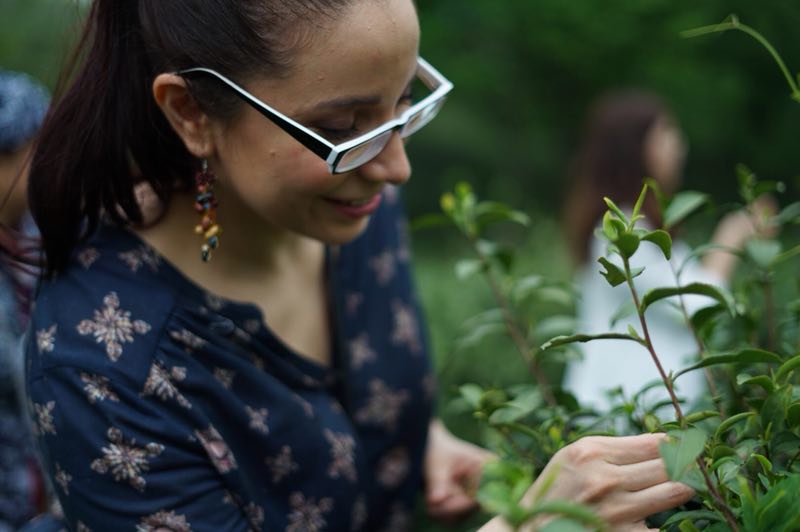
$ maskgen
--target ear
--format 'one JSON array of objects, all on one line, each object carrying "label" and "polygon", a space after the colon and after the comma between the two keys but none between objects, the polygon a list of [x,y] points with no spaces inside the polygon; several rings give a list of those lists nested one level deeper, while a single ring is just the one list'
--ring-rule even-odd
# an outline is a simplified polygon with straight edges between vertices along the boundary
[{"label": "ear", "polygon": [[182,140],[189,152],[198,158],[209,158],[213,153],[214,149],[213,145],[210,119],[201,109],[189,91],[185,80],[181,77],[174,74],[162,73],[155,78],[152,89],[155,100],[174,130]]}]

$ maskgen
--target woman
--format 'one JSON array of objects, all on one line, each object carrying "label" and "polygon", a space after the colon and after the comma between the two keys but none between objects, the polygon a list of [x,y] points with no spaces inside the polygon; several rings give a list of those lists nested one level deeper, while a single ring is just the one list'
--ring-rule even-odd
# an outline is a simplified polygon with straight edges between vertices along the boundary
[{"label": "woman", "polygon": [[[49,117],[33,162],[30,200],[41,229],[50,278],[41,289],[34,318],[35,335],[28,352],[30,405],[46,463],[70,526],[78,530],[404,530],[418,489],[424,481],[429,512],[453,519],[474,506],[470,493],[487,453],[450,435],[438,421],[431,422],[433,383],[412,285],[396,188],[411,175],[402,139],[432,119],[451,85],[418,55],[419,30],[412,0],[220,1],[142,0],[138,2],[95,1],[92,5],[80,68]],[[578,462],[588,470],[608,467],[606,457],[638,455],[628,480],[598,486],[577,474],[561,480],[555,494],[596,503],[600,512],[634,530],[647,514],[680,503],[692,492],[667,480],[656,451],[657,435],[632,440],[588,441],[567,449],[556,462],[567,472]],[[408,89],[415,77],[421,78],[431,97],[414,102]],[[497,519],[488,526],[501,531],[506,526]]]},{"label": "woman", "polygon": [[[609,92],[598,99],[591,108],[573,168],[575,177],[564,212],[564,224],[575,262],[579,267],[577,278],[581,300],[578,310],[580,332],[596,334],[613,330],[625,332],[629,325],[639,329],[638,318],[628,315],[611,325],[611,317],[631,299],[627,285],[612,287],[602,278],[597,258],[607,255],[605,242],[593,234],[606,209],[601,197],[608,197],[630,211],[642,189],[644,177],[652,177],[666,195],[673,195],[680,186],[687,147],[684,136],[672,112],[657,95],[642,90],[628,89]],[[661,378],[645,348],[631,342],[615,340],[585,344],[583,360],[569,364],[565,385],[584,405],[607,409],[613,402],[607,392],[619,387],[629,400],[647,384]],[[695,282],[725,285],[734,271],[736,256],[726,251],[714,251],[705,255],[702,261],[686,261],[691,251],[683,241],[674,240],[671,261],[667,262],[658,248],[647,244],[641,246],[632,260],[633,267],[644,267],[644,272],[634,280],[640,295],[651,289],[676,284],[675,274],[682,267],[680,284]],[[682,311],[668,305],[657,305],[648,312],[648,325],[656,351],[667,372],[679,370],[689,365],[698,352],[696,340],[686,325]],[[727,248],[740,248],[755,231],[753,220],[742,212],[727,215],[720,223],[711,241]],[[682,376],[676,387],[680,397],[693,402],[699,400],[706,390],[702,372],[694,372]],[[639,225],[653,229],[661,226],[661,214],[652,192],[643,205],[642,212],[646,218]],[[662,386],[650,390],[641,398],[644,407],[669,398]],[[686,296],[684,301],[689,314],[714,302],[702,296]]]}]

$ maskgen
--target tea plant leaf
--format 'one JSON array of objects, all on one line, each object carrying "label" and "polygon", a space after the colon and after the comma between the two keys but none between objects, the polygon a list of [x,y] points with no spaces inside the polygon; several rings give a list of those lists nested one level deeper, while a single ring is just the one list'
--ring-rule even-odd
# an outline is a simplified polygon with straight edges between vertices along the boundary
[{"label": "tea plant leaf", "polygon": [[800,366],[800,353],[799,353],[782,364],[778,369],[775,375],[775,381],[782,381],[788,377],[791,372],[792,372]]},{"label": "tea plant leaf", "polygon": [[707,510],[693,510],[689,511],[683,511],[673,514],[662,526],[662,528],[666,528],[683,520],[705,520],[714,522],[719,521],[724,521],[723,517],[717,513]]},{"label": "tea plant leaf", "polygon": [[481,230],[487,226],[499,222],[512,222],[525,227],[529,226],[531,221],[529,216],[522,212],[511,208],[511,207],[502,203],[490,201],[481,201],[475,208],[475,213],[477,224]]},{"label": "tea plant leaf", "polygon": [[720,304],[724,305],[731,315],[735,315],[735,302],[727,291],[709,284],[699,283],[692,283],[688,285],[679,287],[669,287],[654,289],[644,295],[641,302],[641,311],[643,312],[652,304],[663,299],[679,295],[693,294],[698,295],[703,295],[717,300]]},{"label": "tea plant leaf", "polygon": [[659,451],[664,461],[669,478],[674,481],[680,481],[684,479],[690,470],[691,466],[695,465],[695,460],[700,454],[704,448],[707,436],[704,431],[695,427],[680,431],[669,431],[670,438],[659,445]]},{"label": "tea plant leaf", "polygon": [[623,211],[608,197],[604,197],[603,199],[610,211],[612,211],[618,218],[621,221],[627,226],[629,222],[629,220]]},{"label": "tea plant leaf", "polygon": [[633,301],[626,301],[617,309],[610,319],[610,323],[609,324],[610,328],[614,328],[618,322],[622,320],[635,314],[636,312],[636,307]]},{"label": "tea plant leaf", "polygon": [[455,275],[460,280],[465,280],[479,273],[486,271],[487,267],[486,263],[479,259],[461,259],[455,265]]},{"label": "tea plant leaf", "polygon": [[602,333],[604,334],[590,335],[582,334],[567,336],[559,336],[551,339],[542,345],[539,349],[544,350],[569,344],[576,343],[583,343],[595,340],[609,339],[626,340],[634,341],[641,344],[643,341],[628,334],[618,333]]},{"label": "tea plant leaf", "polygon": [[604,529],[606,528],[605,522],[591,510],[585,506],[564,500],[553,500],[540,502],[528,511],[528,519],[544,514],[552,514],[561,515],[583,523]]},{"label": "tea plant leaf", "polygon": [[694,370],[721,364],[746,363],[750,364],[755,363],[780,363],[782,360],[780,356],[771,352],[754,348],[746,348],[734,353],[719,354],[706,356],[698,362],[675,373],[672,379],[675,379],[684,374]]},{"label": "tea plant leaf", "polygon": [[571,519],[563,518],[559,518],[551,521],[539,529],[542,532],[586,532],[586,527],[582,522]]},{"label": "tea plant leaf", "polygon": [[797,255],[800,255],[800,245],[799,245],[786,251],[781,253],[773,259],[772,265],[776,265]]},{"label": "tea plant leaf", "polygon": [[625,258],[629,258],[633,256],[638,249],[641,241],[639,236],[632,232],[626,231],[618,235],[616,240],[613,241],[614,244]]},{"label": "tea plant leaf", "polygon": [[693,314],[690,319],[692,327],[696,330],[700,330],[713,319],[722,313],[727,309],[724,305],[713,305],[711,306],[702,308]]},{"label": "tea plant leaf", "polygon": [[787,206],[780,211],[773,219],[774,222],[782,225],[792,223],[800,220],[800,202],[796,202]]},{"label": "tea plant leaf", "polygon": [[483,388],[476,384],[465,384],[459,387],[459,391],[461,396],[474,410],[478,409],[484,392]]},{"label": "tea plant leaf", "polygon": [[703,205],[708,202],[709,196],[700,192],[690,191],[683,191],[676,194],[672,199],[664,212],[663,221],[663,225],[664,229],[668,230],[685,219]]},{"label": "tea plant leaf", "polygon": [[750,385],[754,386],[758,386],[765,390],[768,393],[772,393],[775,389],[775,385],[772,379],[765,375],[760,375],[753,377],[745,375],[737,375],[737,385],[741,387]]},{"label": "tea plant leaf", "polygon": [[696,423],[714,417],[720,417],[720,412],[713,410],[706,410],[698,412],[694,412],[685,416],[686,422],[691,424]]},{"label": "tea plant leaf", "polygon": [[599,257],[598,262],[607,270],[601,273],[612,287],[618,286],[626,281],[625,273],[618,267],[604,257]]},{"label": "tea plant leaf", "polygon": [[764,269],[769,268],[773,262],[780,254],[782,250],[781,243],[775,240],[762,240],[754,239],[748,241],[745,245],[745,251],[747,255],[755,264]]},{"label": "tea plant leaf", "polygon": [[410,224],[410,230],[415,231],[436,227],[451,225],[452,223],[451,219],[442,214],[436,213],[431,213],[415,217]]},{"label": "tea plant leaf", "polygon": [[667,260],[671,259],[672,240],[670,234],[663,230],[655,230],[645,234],[641,239],[653,243],[659,247]]},{"label": "tea plant leaf", "polygon": [[645,183],[638,197],[633,209],[632,218],[635,219],[638,217],[645,200],[649,187],[647,182],[645,179]]}]

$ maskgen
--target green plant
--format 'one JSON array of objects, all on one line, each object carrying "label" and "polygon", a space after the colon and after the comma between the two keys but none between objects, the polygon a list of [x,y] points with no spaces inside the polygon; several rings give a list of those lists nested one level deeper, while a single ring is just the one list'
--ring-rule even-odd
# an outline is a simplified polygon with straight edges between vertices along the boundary
[{"label": "green plant", "polygon": [[[800,284],[796,275],[800,244],[791,241],[793,228],[800,224],[800,201],[772,214],[759,208],[759,197],[783,192],[782,183],[760,180],[743,165],[736,167],[741,205],[755,219],[757,236],[741,250],[725,250],[739,255],[742,264],[731,291],[703,283],[677,284],[640,293],[634,281],[643,271],[632,267],[631,259],[643,245],[657,245],[666,261],[671,259],[672,243],[669,230],[704,206],[710,198],[698,192],[682,192],[669,199],[649,180],[629,214],[606,197],[607,210],[599,233],[608,243],[609,256],[599,258],[605,280],[612,286],[626,285],[632,301],[616,314],[634,313],[639,323],[627,331],[591,335],[568,333],[541,342],[536,324],[544,320],[539,308],[520,303],[557,289],[568,306],[573,293],[567,286],[538,277],[513,275],[514,248],[492,241],[488,235],[494,223],[505,222],[528,225],[528,217],[500,203],[480,201],[468,185],[462,184],[441,199],[444,215],[426,220],[452,223],[472,246],[474,257],[460,261],[455,270],[461,278],[483,273],[498,306],[473,319],[470,342],[498,332],[506,332],[531,371],[533,383],[509,388],[486,388],[467,383],[460,387],[461,400],[494,431],[490,443],[503,459],[487,470],[478,496],[486,509],[504,515],[515,527],[542,513],[561,516],[548,525],[547,530],[572,530],[587,526],[601,529],[605,526],[586,508],[575,503],[546,501],[545,495],[550,478],[532,507],[522,507],[520,499],[542,467],[559,448],[585,435],[618,431],[665,431],[671,436],[660,448],[670,478],[692,485],[698,494],[688,506],[658,518],[656,524],[665,530],[750,531],[797,530],[800,526],[800,490]],[[664,420],[662,405],[641,409],[636,394],[631,398],[619,396],[619,404],[606,413],[585,409],[547,377],[541,366],[575,344],[612,338],[638,343],[657,368],[675,417]],[[668,300],[678,303],[697,344],[697,360],[691,366],[670,374],[664,370],[650,334],[647,310]],[[705,371],[714,408],[691,411],[679,401],[673,389],[676,379],[697,369]],[[722,24],[696,30],[689,35],[736,29],[750,34],[767,47],[789,80],[793,98],[800,102],[800,92],[780,57],[762,36],[733,17]],[[663,214],[663,226],[655,229],[642,229],[640,210],[647,194],[655,194]],[[690,315],[682,297],[690,294],[708,297],[710,305]],[[696,247],[691,259],[714,250],[714,245]],[[678,281],[683,264],[672,268]]]}]

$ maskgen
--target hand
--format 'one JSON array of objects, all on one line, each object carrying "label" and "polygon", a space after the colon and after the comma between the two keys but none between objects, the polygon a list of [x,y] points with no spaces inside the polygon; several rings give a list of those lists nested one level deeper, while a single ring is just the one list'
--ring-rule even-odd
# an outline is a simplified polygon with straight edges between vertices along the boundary
[{"label": "hand", "polygon": [[730,250],[741,250],[748,240],[755,237],[762,238],[771,238],[776,236],[778,228],[770,223],[769,219],[777,213],[778,205],[771,196],[765,195],[760,197],[753,203],[751,211],[741,210],[729,213],[720,220],[712,237],[712,243],[721,246],[726,249],[710,251],[703,259],[704,266],[726,281],[730,279],[736,266],[737,258]]},{"label": "hand", "polygon": [[659,455],[658,445],[666,436],[662,434],[644,434],[638,436],[616,437],[587,437],[577,441],[556,453],[542,472],[523,500],[530,503],[538,496],[542,485],[551,475],[555,475],[555,480],[543,498],[549,500],[559,499],[587,504],[595,513],[608,522],[613,531],[634,531],[649,530],[643,521],[649,515],[675,507],[689,500],[695,494],[692,489],[680,483],[669,481],[664,464]]},{"label": "hand", "polygon": [[476,509],[478,505],[475,496],[484,464],[495,457],[491,452],[453,436],[439,420],[431,422],[425,458],[424,469],[426,484],[425,488],[427,511],[433,518],[444,521],[454,521]]}]

